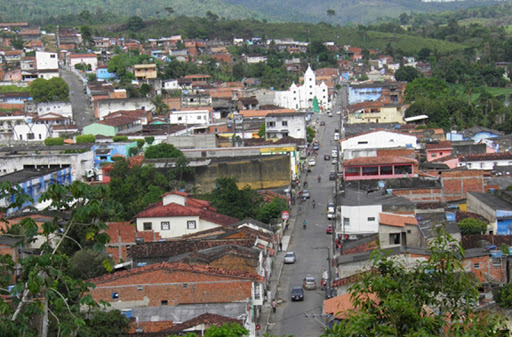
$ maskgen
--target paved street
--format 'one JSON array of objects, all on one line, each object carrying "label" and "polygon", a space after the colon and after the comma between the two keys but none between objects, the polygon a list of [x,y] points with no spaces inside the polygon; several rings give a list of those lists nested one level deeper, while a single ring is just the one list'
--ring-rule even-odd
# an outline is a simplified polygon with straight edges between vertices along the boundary
[{"label": "paved street", "polygon": [[[329,181],[329,172],[336,170],[330,160],[324,161],[324,154],[330,154],[335,145],[333,138],[334,130],[339,123],[339,116],[335,112],[332,118],[322,113],[319,118],[326,122],[326,126],[319,127],[320,132],[316,135],[320,142],[320,148],[317,158],[317,164],[308,175],[306,179],[312,197],[306,202],[302,204],[303,209],[296,218],[294,231],[288,250],[297,253],[297,263],[284,265],[280,283],[278,297],[280,302],[276,314],[272,315],[271,320],[275,324],[269,332],[278,336],[286,335],[303,336],[319,336],[323,331],[322,307],[325,293],[319,289],[322,272],[328,269],[328,253],[331,248],[332,236],[325,233],[326,226],[332,222],[327,219],[327,203],[333,200],[334,181]],[[301,302],[291,302],[290,295],[291,289],[295,286],[302,286],[303,278],[308,275],[312,275],[317,279],[318,290],[305,290],[305,300]],[[304,218],[307,222],[307,229],[303,230],[302,225]],[[322,176],[321,184],[317,182],[318,174]],[[316,200],[316,207],[312,208],[312,200]],[[300,207],[298,203],[294,207]]]},{"label": "paved street", "polygon": [[92,123],[95,119],[93,111],[90,107],[88,98],[84,90],[84,86],[81,79],[75,74],[69,71],[62,69],[61,72],[61,76],[68,85],[70,89],[70,99],[72,104],[73,118],[77,126],[80,131],[86,126]]}]

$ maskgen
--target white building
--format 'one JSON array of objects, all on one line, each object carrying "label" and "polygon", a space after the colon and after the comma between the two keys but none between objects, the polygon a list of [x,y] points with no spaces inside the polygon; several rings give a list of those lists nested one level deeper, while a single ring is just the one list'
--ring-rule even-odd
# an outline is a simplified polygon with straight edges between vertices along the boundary
[{"label": "white building", "polygon": [[275,91],[275,105],[286,108],[298,110],[312,110],[314,100],[316,96],[318,103],[318,105],[321,109],[326,110],[331,109],[331,102],[327,85],[323,82],[318,86],[316,82],[316,76],[309,65],[304,75],[304,84],[301,86],[297,86],[294,82],[287,91]]},{"label": "white building", "polygon": [[[69,133],[77,128],[72,123],[71,118],[52,113],[48,113],[40,116],[25,115],[22,120],[16,120],[16,122],[12,127],[12,132],[9,139],[24,141],[30,141],[41,142],[50,137],[54,137],[56,132],[57,134]],[[61,126],[65,129],[54,132],[53,127]],[[65,126],[69,126],[71,129],[66,131]]]},{"label": "white building", "polygon": [[50,52],[36,51],[36,67],[38,75],[38,78],[50,79],[54,77],[59,77],[59,65],[58,54]]},{"label": "white building", "polygon": [[96,117],[101,121],[105,116],[118,111],[141,110],[152,111],[155,107],[153,103],[147,98],[142,97],[140,98],[126,98],[106,99],[98,100],[94,102],[94,106]]},{"label": "white building", "polygon": [[469,169],[482,170],[492,170],[499,166],[512,166],[512,153],[508,152],[501,152],[499,153],[488,153],[468,155],[459,155],[459,161],[458,166],[461,167],[465,166]]},{"label": "white building", "polygon": [[69,54],[68,57],[68,63],[71,68],[73,68],[78,64],[82,64],[88,66],[90,65],[91,69],[90,70],[95,73],[98,66],[97,54]]},{"label": "white building", "polygon": [[46,102],[36,103],[32,102],[25,105],[25,112],[30,113],[36,113],[40,116],[49,113],[55,113],[61,115],[65,117],[72,117],[72,107],[71,102]]},{"label": "white building", "polygon": [[165,80],[163,83],[163,89],[168,90],[176,90],[180,89],[180,87],[178,83],[177,79],[168,79],[170,80]]},{"label": "white building", "polygon": [[279,113],[275,114],[270,114],[265,117],[266,139],[280,139],[287,136],[298,139],[306,139],[306,126],[305,113]]},{"label": "white building", "polygon": [[372,131],[355,136],[346,138],[340,141],[342,156],[343,161],[359,157],[377,156],[376,149],[392,148],[404,148],[417,149],[417,140],[416,136],[409,135],[398,132],[382,130]]},{"label": "white building", "polygon": [[212,113],[206,109],[199,110],[187,110],[171,111],[169,114],[169,124],[181,124],[185,125],[204,124],[212,123],[213,121]]},{"label": "white building", "polygon": [[210,209],[210,202],[189,198],[187,193],[181,192],[169,192],[164,194],[161,202],[152,204],[135,216],[137,229],[138,232],[145,231],[153,231],[159,234],[163,238],[174,238],[217,227],[236,223],[239,220],[217,213]]}]

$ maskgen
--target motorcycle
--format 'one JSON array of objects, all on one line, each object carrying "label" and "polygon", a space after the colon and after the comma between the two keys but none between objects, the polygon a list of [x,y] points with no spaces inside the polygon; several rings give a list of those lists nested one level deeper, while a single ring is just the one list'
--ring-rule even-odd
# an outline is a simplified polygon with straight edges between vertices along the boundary
[{"label": "motorcycle", "polygon": [[318,176],[318,183],[322,182],[321,181],[321,176]]},{"label": "motorcycle", "polygon": [[312,205],[314,209],[316,205],[316,204],[314,199],[312,202]]},{"label": "motorcycle", "polygon": [[304,231],[306,228],[306,222],[304,219],[303,226]]}]

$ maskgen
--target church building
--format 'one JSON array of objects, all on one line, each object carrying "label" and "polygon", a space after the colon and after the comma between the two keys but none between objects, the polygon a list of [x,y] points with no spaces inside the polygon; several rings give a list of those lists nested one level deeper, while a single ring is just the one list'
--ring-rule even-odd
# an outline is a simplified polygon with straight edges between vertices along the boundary
[{"label": "church building", "polygon": [[323,82],[317,86],[315,74],[309,64],[304,76],[304,84],[301,86],[297,86],[294,82],[287,91],[275,91],[275,105],[285,108],[293,109],[302,111],[307,110],[311,111],[317,109],[317,107],[321,110],[326,110],[331,109],[331,102],[329,98],[328,86]]}]

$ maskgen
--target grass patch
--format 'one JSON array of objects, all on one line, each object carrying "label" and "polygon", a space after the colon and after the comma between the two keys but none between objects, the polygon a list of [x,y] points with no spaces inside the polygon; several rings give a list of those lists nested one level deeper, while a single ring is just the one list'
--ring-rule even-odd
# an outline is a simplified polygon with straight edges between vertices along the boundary
[{"label": "grass patch", "polygon": [[[493,97],[504,96],[512,95],[512,88],[506,87],[505,88],[499,87],[474,87],[472,91],[471,100],[471,104],[479,100],[480,95],[483,90],[487,90]],[[468,95],[464,86],[465,85],[457,84],[450,85],[450,89],[452,89],[455,96],[467,101]]]},{"label": "grass patch", "polygon": [[0,86],[0,93],[13,92],[29,92],[29,87],[21,87],[14,85],[9,85],[5,86]]}]

